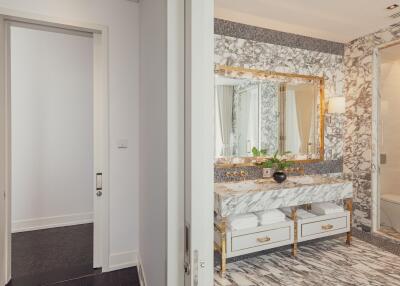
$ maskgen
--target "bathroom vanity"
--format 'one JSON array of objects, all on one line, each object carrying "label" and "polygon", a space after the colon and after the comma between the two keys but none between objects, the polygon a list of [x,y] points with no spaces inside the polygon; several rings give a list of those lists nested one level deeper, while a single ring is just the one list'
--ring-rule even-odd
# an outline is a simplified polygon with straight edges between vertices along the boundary
[{"label": "bathroom vanity", "polygon": [[[297,243],[300,242],[347,232],[347,244],[351,243],[351,219],[353,190],[351,182],[343,179],[319,175],[313,176],[296,176],[290,177],[280,185],[271,179],[248,180],[215,184],[214,196],[215,202],[215,249],[221,253],[221,273],[225,273],[226,265],[226,258],[242,255],[287,245],[292,245],[292,254],[297,255]],[[291,215],[283,222],[246,229],[238,230],[232,230],[228,227],[227,220],[228,216],[255,212],[286,207],[291,207]],[[344,201],[345,209],[340,212],[301,219],[296,215],[299,208],[309,209],[309,205],[313,203],[331,202]]]},{"label": "bathroom vanity", "polygon": [[[296,255],[298,242],[344,233],[347,233],[347,244],[351,243],[352,183],[344,179],[320,175],[304,175],[304,170],[299,171],[299,163],[303,165],[316,162],[321,163],[325,161],[325,154],[329,155],[331,150],[325,150],[325,123],[331,121],[325,121],[325,78],[321,76],[291,74],[274,71],[252,69],[239,66],[225,66],[215,65],[215,147],[216,163],[215,167],[219,174],[218,181],[229,181],[215,184],[214,196],[215,228],[215,249],[221,253],[221,273],[225,272],[227,258],[292,244],[292,254]],[[270,217],[262,226],[257,226],[257,221],[249,225],[246,221],[239,231],[232,229],[228,223],[233,216],[250,217],[256,212],[281,209],[285,208],[286,219],[282,214],[279,224]],[[292,172],[288,166],[280,169],[276,165],[270,166],[266,163],[271,157],[293,162],[297,168],[297,176],[289,176],[287,180],[280,184],[270,179],[260,179],[264,175],[260,168],[283,170],[287,173]],[[343,202],[344,206],[332,213],[320,215],[311,214],[311,205],[326,202]],[[319,173],[324,170],[312,170]]]}]

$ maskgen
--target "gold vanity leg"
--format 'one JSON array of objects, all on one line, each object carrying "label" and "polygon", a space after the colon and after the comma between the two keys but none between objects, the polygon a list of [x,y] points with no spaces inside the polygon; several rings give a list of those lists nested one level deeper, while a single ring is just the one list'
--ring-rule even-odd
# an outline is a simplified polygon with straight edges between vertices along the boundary
[{"label": "gold vanity leg", "polygon": [[351,245],[352,237],[352,229],[353,209],[352,202],[353,202],[352,198],[350,198],[345,200],[345,207],[350,213],[350,230],[351,231],[347,232],[346,244],[348,245]]},{"label": "gold vanity leg", "polygon": [[220,275],[222,276],[225,274],[226,270],[226,222],[224,219],[221,223],[221,260],[221,264]]},{"label": "gold vanity leg", "polygon": [[294,224],[294,241],[292,245],[292,255],[295,256],[297,255],[298,249],[298,244],[297,246],[298,240],[298,224],[297,211],[297,207],[292,207],[291,210],[291,219],[293,220]]}]

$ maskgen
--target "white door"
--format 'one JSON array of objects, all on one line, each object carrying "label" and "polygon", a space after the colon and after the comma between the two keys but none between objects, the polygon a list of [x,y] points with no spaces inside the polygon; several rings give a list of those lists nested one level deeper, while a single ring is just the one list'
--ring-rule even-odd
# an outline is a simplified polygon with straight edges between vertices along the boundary
[{"label": "white door", "polygon": [[214,75],[213,56],[214,52],[213,39],[213,10],[214,2],[210,0],[199,1],[195,0],[185,0],[185,25],[186,29],[185,40],[185,159],[185,234],[186,238],[185,253],[186,272],[185,285],[202,285],[206,286],[213,285],[213,183],[214,127]]},{"label": "white door", "polygon": [[109,213],[108,204],[110,196],[109,197],[108,164],[108,117],[107,82],[107,74],[106,70],[107,52],[105,49],[105,34],[93,33],[94,54],[93,81],[93,98],[94,146],[94,187],[93,191],[94,201],[94,237],[93,250],[94,268],[103,268],[103,271],[107,271],[109,266],[109,243],[108,239],[109,235]]}]

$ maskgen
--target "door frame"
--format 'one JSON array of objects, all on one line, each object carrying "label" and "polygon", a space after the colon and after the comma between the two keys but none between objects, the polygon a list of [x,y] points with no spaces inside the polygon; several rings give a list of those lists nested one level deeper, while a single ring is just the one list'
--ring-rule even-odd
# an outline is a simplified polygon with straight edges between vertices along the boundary
[{"label": "door frame", "polygon": [[214,284],[214,155],[215,146],[214,133],[214,109],[214,0],[185,0],[185,116],[185,123],[184,127],[185,139],[185,176],[185,253],[184,257],[186,270],[184,286],[210,285]]},{"label": "door frame", "polygon": [[400,45],[400,40],[397,40],[379,45],[373,49],[372,60],[373,71],[372,94],[372,179],[372,232],[374,233],[378,232],[383,235],[379,230],[380,228],[380,172],[381,168],[380,159],[380,139],[381,135],[380,118],[381,97],[380,92],[380,59],[381,51],[392,46]]},{"label": "door frame", "polygon": [[110,196],[109,179],[109,111],[108,42],[109,34],[107,26],[85,23],[40,15],[32,14],[0,8],[0,83],[5,88],[0,88],[0,112],[2,116],[0,122],[0,179],[5,178],[0,185],[0,193],[4,193],[4,200],[0,204],[0,285],[6,285],[11,278],[11,159],[10,90],[9,59],[8,55],[10,22],[19,22],[27,24],[40,25],[51,28],[57,28],[80,32],[90,32],[93,36],[93,100],[94,122],[94,160],[93,189],[95,193],[96,179],[95,173],[102,173],[102,197],[96,198],[94,192],[94,217],[95,227],[93,256],[94,268],[102,268],[103,272],[110,271],[109,262],[109,200]]}]

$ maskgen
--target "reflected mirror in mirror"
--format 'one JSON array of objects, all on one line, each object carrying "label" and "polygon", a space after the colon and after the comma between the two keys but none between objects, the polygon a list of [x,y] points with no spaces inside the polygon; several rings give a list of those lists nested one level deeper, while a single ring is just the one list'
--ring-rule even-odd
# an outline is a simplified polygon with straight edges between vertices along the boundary
[{"label": "reflected mirror in mirror", "polygon": [[324,145],[320,142],[323,137],[322,124],[323,111],[321,107],[323,100],[322,88],[323,82],[322,78],[305,77],[293,75],[278,74],[273,75],[269,73],[262,74],[228,73],[224,70],[220,71],[216,70],[215,82],[215,154],[217,158],[224,157],[253,157],[252,149],[264,150],[267,154],[272,155],[277,151],[281,154],[289,153],[288,158],[295,160],[320,159]]}]

